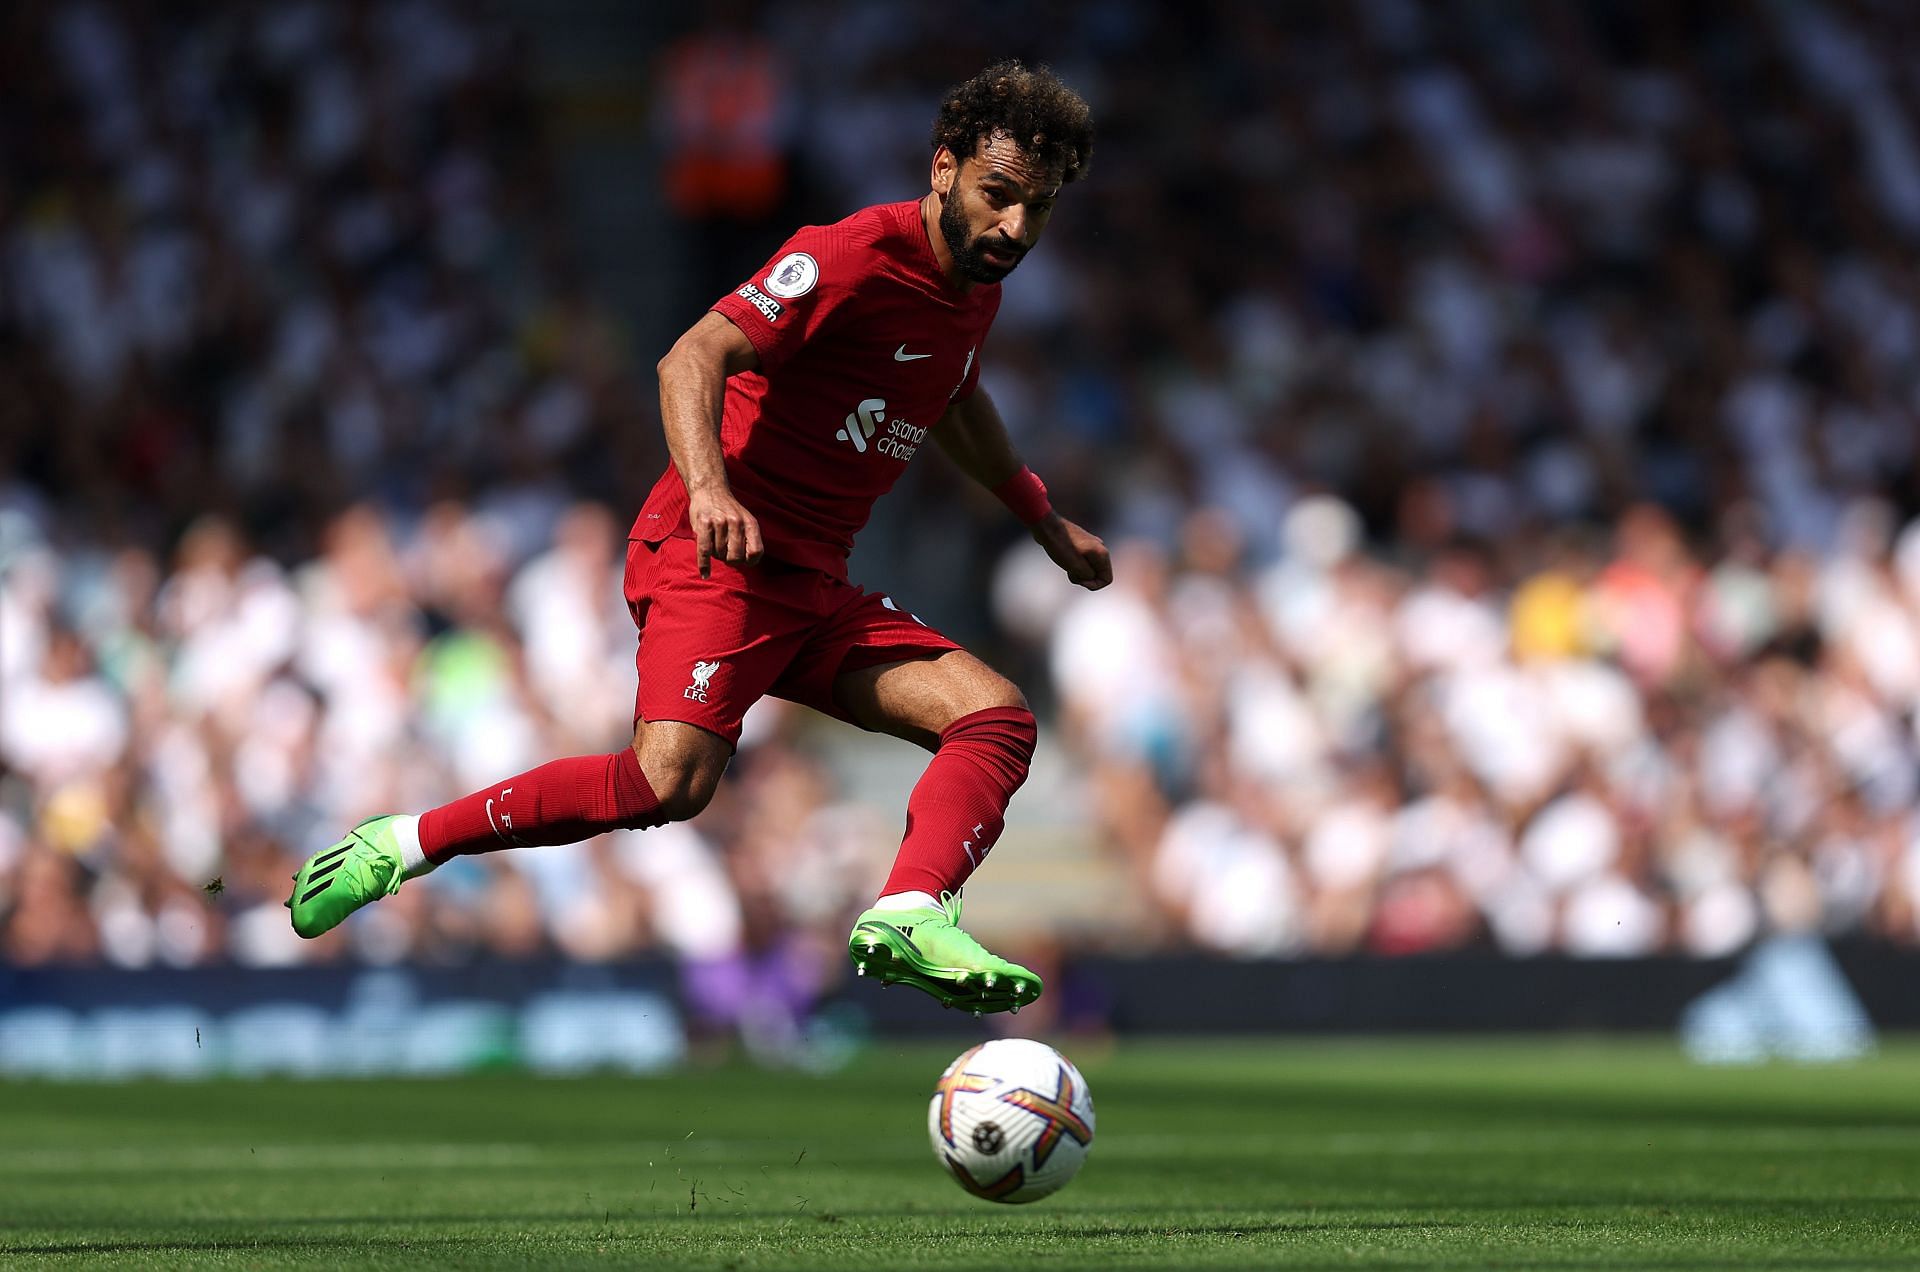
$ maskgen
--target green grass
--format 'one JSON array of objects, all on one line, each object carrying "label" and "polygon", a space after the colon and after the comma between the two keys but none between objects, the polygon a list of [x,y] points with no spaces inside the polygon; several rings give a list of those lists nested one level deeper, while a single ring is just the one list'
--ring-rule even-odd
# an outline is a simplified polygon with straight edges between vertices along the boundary
[{"label": "green grass", "polygon": [[1601,1268],[1920,1268],[1920,1043],[1898,1042],[1870,1061],[1839,1068],[1694,1069],[1663,1042],[1559,1041],[1386,1041],[1068,1046],[1087,1074],[1098,1109],[1098,1138],[1084,1174],[1063,1193],[1030,1207],[998,1207],[966,1196],[936,1167],[925,1140],[925,1099],[953,1047],[877,1047],[846,1072],[824,1079],[728,1068],[649,1079],[542,1080],[513,1076],[410,1082],[0,1085],[0,1265],[38,1261],[130,1266],[668,1266],[714,1268]]}]

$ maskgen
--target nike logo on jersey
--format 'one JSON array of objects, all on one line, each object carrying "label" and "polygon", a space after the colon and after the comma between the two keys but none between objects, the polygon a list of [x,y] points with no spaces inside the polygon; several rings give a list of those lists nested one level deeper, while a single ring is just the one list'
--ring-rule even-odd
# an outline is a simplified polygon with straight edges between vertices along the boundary
[{"label": "nike logo on jersey", "polygon": [[933,356],[931,353],[924,353],[910,354],[906,352],[906,347],[903,342],[896,350],[893,355],[895,361],[904,362],[924,359]]}]

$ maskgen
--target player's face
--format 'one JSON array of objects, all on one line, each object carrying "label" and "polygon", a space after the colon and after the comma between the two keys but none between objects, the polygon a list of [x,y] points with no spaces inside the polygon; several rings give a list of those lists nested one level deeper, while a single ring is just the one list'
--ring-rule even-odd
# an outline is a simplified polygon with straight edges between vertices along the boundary
[{"label": "player's face", "polygon": [[959,273],[973,283],[999,283],[1037,242],[1050,216],[1061,181],[1006,136],[996,136],[983,143],[975,155],[959,162],[943,148],[935,158],[936,189],[945,181],[939,226]]}]

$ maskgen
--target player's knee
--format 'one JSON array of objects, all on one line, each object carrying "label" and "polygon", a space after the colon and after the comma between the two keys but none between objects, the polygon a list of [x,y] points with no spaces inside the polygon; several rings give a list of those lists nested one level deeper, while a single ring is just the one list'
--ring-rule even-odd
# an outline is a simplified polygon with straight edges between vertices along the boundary
[{"label": "player's knee", "polygon": [[1016,712],[1024,716],[1026,723],[1031,727],[1033,718],[1028,701],[1017,685],[997,673],[989,673],[968,686],[955,705],[957,718],[983,711]]},{"label": "player's knee", "polygon": [[1017,704],[1004,708],[1009,747],[1016,753],[1023,768],[1031,762],[1037,745],[1037,720],[1023,699]]},{"label": "player's knee", "polygon": [[660,817],[669,822],[687,820],[696,816],[708,806],[717,790],[719,774],[706,772],[694,765],[673,766],[653,780]]},{"label": "player's knee", "polygon": [[995,682],[986,690],[987,708],[1009,710],[1024,712],[1030,721],[1032,716],[1029,704],[1023,692],[1013,682],[1002,677],[996,677]]},{"label": "player's knee", "polygon": [[665,821],[683,821],[698,815],[711,801],[731,755],[725,743],[684,726],[653,726],[641,728],[633,745],[643,773],[657,801],[658,817]]},{"label": "player's knee", "polygon": [[1024,781],[1037,744],[1037,720],[1016,688],[1013,692],[1015,701],[976,709],[953,723],[942,734],[942,747],[962,741],[971,748],[980,749],[995,756],[1015,786]]},{"label": "player's knee", "polygon": [[1026,758],[1031,758],[1037,739],[1037,721],[1023,694],[1009,683],[1007,694],[981,710],[992,711],[991,718],[1000,722],[1007,737],[1024,752]]}]

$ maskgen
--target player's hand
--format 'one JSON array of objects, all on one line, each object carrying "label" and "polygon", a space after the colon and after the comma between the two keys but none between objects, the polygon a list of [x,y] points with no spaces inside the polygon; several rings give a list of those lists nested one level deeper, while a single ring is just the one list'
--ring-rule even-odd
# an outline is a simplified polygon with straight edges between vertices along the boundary
[{"label": "player's hand", "polygon": [[698,569],[702,578],[710,577],[710,561],[717,558],[734,567],[757,564],[762,558],[764,547],[757,519],[727,491],[702,488],[689,494],[689,521],[696,537]]},{"label": "player's hand", "polygon": [[1112,567],[1108,549],[1101,539],[1052,511],[1046,517],[1031,528],[1034,539],[1065,572],[1070,581],[1089,590],[1098,590],[1112,582]]}]

